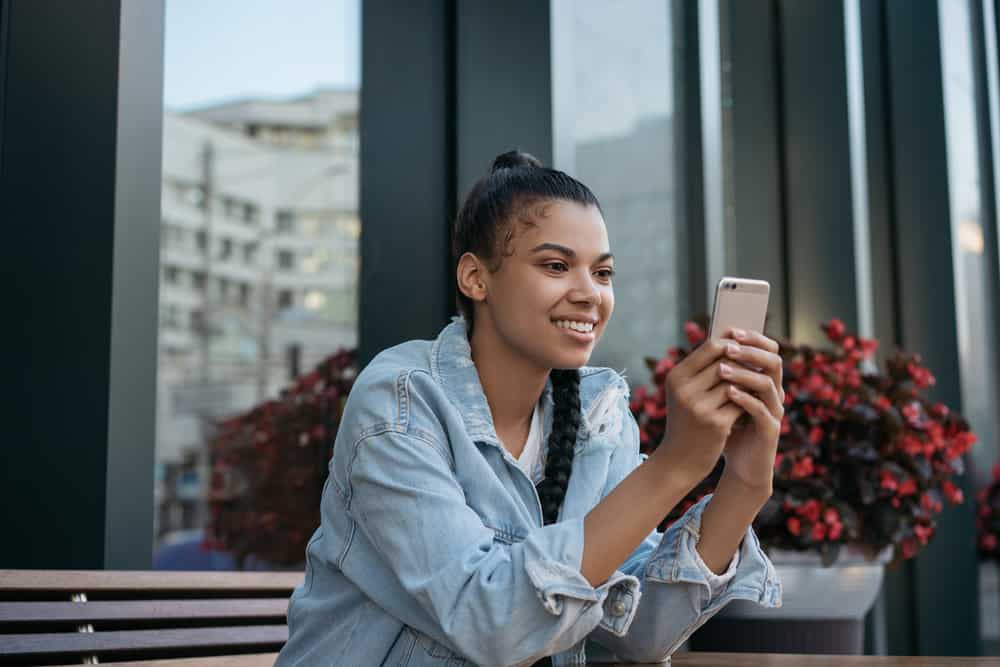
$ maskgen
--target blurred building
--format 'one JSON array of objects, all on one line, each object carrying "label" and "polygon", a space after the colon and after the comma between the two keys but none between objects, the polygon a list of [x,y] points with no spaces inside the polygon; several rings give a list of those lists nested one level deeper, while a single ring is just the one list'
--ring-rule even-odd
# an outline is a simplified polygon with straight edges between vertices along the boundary
[{"label": "blurred building", "polygon": [[249,100],[164,115],[159,362],[157,382],[157,533],[202,526],[206,440],[214,418],[236,414],[274,395],[289,379],[341,347],[357,345],[357,287],[360,226],[358,214],[358,91],[323,90],[288,101]]}]

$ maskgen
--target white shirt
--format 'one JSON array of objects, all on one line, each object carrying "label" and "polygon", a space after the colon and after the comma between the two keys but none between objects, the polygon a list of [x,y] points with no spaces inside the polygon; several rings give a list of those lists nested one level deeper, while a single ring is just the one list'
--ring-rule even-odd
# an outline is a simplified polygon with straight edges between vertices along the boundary
[{"label": "white shirt", "polygon": [[520,455],[516,460],[518,465],[532,481],[536,486],[544,477],[544,463],[542,459],[542,449],[541,445],[542,435],[542,404],[540,400],[535,405],[526,442]]},{"label": "white shirt", "polygon": [[[544,477],[544,462],[542,458],[542,404],[540,400],[535,406],[526,443],[520,455],[516,460],[517,464],[536,485],[541,482]],[[717,575],[702,560],[699,553],[695,550],[696,562],[709,583],[711,591],[713,595],[734,577],[739,563],[740,550],[738,548],[726,571]],[[588,414],[588,418],[593,422],[594,414]],[[592,406],[591,413],[599,407]]]}]

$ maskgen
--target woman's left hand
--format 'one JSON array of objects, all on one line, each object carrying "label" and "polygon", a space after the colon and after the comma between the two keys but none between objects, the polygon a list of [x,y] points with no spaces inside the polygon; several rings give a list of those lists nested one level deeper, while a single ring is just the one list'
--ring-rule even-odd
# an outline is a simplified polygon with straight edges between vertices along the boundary
[{"label": "woman's left hand", "polygon": [[750,419],[743,418],[736,423],[727,440],[723,452],[726,463],[724,473],[734,477],[747,486],[753,488],[770,489],[773,481],[773,471],[784,410],[784,393],[782,387],[782,363],[777,342],[757,332],[745,331],[742,336],[731,330],[727,336],[735,339],[738,344],[735,351],[727,350],[726,355],[730,371],[727,375],[720,369],[721,380],[738,386],[730,391],[729,400],[745,409]]}]

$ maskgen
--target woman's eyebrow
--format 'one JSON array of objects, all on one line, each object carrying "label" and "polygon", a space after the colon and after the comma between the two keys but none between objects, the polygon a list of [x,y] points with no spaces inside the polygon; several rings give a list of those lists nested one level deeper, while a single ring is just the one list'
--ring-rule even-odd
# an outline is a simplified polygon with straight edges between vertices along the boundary
[{"label": "woman's eyebrow", "polygon": [[[546,242],[538,245],[531,249],[531,254],[547,250],[559,252],[570,258],[576,258],[576,252],[572,249],[568,247],[553,243]],[[614,254],[607,252],[600,255],[595,262],[601,262],[610,259],[614,259]]]}]

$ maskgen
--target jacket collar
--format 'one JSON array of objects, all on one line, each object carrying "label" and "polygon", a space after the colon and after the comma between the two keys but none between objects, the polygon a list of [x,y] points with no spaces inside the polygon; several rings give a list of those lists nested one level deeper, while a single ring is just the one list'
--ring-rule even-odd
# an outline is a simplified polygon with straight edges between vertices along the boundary
[{"label": "jacket collar", "polygon": [[[501,444],[496,432],[494,422],[472,358],[465,320],[461,315],[451,317],[451,322],[443,328],[433,345],[431,353],[432,376],[443,388],[448,398],[456,407],[462,416],[467,432],[473,440],[486,441],[497,445]],[[543,443],[547,442],[551,427],[552,405],[552,392],[551,379],[547,379],[542,396],[544,413],[543,434]]]}]

